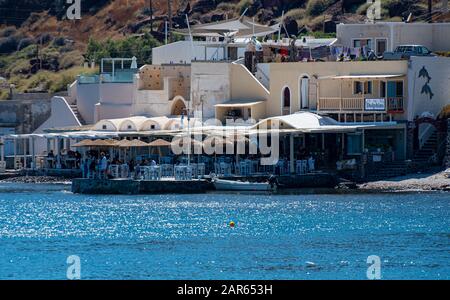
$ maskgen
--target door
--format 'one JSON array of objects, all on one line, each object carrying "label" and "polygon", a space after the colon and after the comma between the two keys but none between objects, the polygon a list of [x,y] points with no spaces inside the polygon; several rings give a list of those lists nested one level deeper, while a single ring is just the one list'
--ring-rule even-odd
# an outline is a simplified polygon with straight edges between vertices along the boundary
[{"label": "door", "polygon": [[377,41],[376,48],[376,52],[377,56],[382,56],[387,50],[387,40],[385,39],[378,39]]},{"label": "door", "polygon": [[309,82],[309,78],[305,77],[303,77],[300,82],[300,86],[301,104],[301,109],[308,109],[309,107],[309,88],[310,90]]}]

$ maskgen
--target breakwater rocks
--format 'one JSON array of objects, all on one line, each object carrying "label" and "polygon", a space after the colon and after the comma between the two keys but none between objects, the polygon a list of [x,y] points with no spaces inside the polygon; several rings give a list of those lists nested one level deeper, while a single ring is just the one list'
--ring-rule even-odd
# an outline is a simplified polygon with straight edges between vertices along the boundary
[{"label": "breakwater rocks", "polygon": [[67,184],[71,182],[66,179],[67,178],[48,176],[20,176],[16,177],[13,177],[0,180],[0,182],[9,183],[46,183],[44,184],[53,183],[63,183]]}]

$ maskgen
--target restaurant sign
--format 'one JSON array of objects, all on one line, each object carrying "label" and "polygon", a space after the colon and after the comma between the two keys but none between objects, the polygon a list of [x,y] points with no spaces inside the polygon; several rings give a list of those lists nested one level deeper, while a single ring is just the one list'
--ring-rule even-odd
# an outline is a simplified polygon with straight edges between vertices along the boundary
[{"label": "restaurant sign", "polygon": [[365,110],[368,111],[384,111],[386,110],[386,106],[385,99],[382,98],[378,99],[374,99],[366,98],[365,101]]}]

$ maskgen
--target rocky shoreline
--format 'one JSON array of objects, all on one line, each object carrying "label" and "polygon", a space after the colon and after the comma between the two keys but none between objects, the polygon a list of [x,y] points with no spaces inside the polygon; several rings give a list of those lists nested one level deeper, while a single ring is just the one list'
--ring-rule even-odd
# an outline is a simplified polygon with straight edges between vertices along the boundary
[{"label": "rocky shoreline", "polygon": [[435,172],[431,173],[421,173],[411,174],[403,176],[380,181],[366,183],[358,185],[358,190],[362,191],[389,192],[403,192],[426,191],[450,191],[450,178],[446,177],[444,172]]},{"label": "rocky shoreline", "polygon": [[37,184],[70,184],[71,180],[62,177],[42,176],[16,176],[18,177],[13,177],[5,179],[0,181],[0,183],[18,183]]},{"label": "rocky shoreline", "polygon": [[[408,192],[431,191],[450,191],[450,178],[446,177],[444,172],[436,172],[411,174],[399,177],[378,181],[365,183],[357,185],[355,190],[352,187],[351,191],[356,192]],[[0,181],[0,183],[13,183],[36,184],[71,184],[72,180],[63,177],[41,176],[17,176],[9,178]]]}]

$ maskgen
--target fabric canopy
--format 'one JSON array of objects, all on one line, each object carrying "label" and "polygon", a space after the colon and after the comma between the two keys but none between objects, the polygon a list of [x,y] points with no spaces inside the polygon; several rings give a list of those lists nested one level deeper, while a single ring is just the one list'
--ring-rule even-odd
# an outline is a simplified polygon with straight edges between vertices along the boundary
[{"label": "fabric canopy", "polygon": [[170,147],[171,145],[171,143],[165,140],[162,139],[158,139],[148,144],[149,147]]},{"label": "fabric canopy", "polygon": [[247,107],[257,106],[256,105],[262,104],[266,101],[251,101],[237,100],[234,100],[223,103],[214,105],[216,106],[214,107],[236,108]]},{"label": "fabric canopy", "polygon": [[219,35],[224,36],[231,35],[242,38],[255,36],[259,37],[269,35],[279,30],[280,24],[276,24],[272,26],[268,26],[260,24],[254,22],[249,18],[244,16],[242,17],[236,18],[213,23],[195,25],[191,27],[191,31],[185,29],[181,29],[177,31],[186,35],[191,34],[194,36],[204,36]]},{"label": "fabric canopy", "polygon": [[136,139],[132,140],[128,140],[124,139],[117,143],[118,147],[124,148],[137,147],[147,147],[150,145],[142,141]]},{"label": "fabric canopy", "polygon": [[113,140],[91,140],[87,139],[73,145],[71,146],[74,147],[113,147],[117,145],[117,141]]}]

